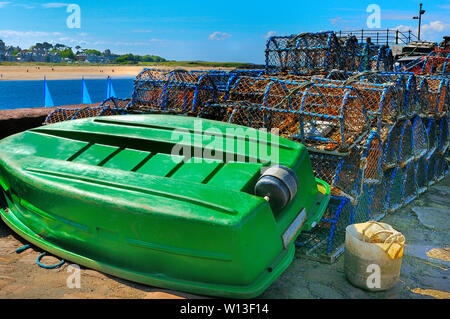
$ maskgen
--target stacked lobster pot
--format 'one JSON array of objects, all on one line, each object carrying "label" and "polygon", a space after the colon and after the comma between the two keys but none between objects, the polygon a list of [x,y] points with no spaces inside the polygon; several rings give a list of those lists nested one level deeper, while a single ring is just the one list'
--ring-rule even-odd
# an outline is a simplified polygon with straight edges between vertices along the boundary
[{"label": "stacked lobster pot", "polygon": [[431,52],[425,57],[419,57],[409,63],[403,67],[403,71],[414,72],[417,76],[417,74],[430,75],[450,75],[450,50],[445,50],[437,49]]},{"label": "stacked lobster pot", "polygon": [[207,103],[212,103],[224,101],[227,95],[239,77],[244,76],[258,77],[264,72],[261,70],[234,70],[229,72],[217,70],[207,71],[196,70],[190,71],[179,69],[173,70],[145,69],[136,77],[131,104],[129,109],[133,111],[150,112],[168,112],[180,114],[185,114],[196,115],[200,107]]},{"label": "stacked lobster pot", "polygon": [[145,69],[136,77],[131,103],[131,107],[133,111],[154,112],[167,112],[183,114],[195,113],[199,106],[209,101],[217,101],[218,98],[216,85],[208,73],[190,72],[183,70],[175,70],[171,71],[151,69]]},{"label": "stacked lobster pot", "polygon": [[345,65],[344,61],[343,50],[334,32],[320,32],[318,33],[305,33],[288,36],[273,36],[267,41],[266,48],[266,73],[314,74],[327,72],[333,69],[342,69]]},{"label": "stacked lobster pot", "polygon": [[426,184],[431,185],[442,178],[448,171],[448,160],[449,136],[449,127],[448,110],[450,103],[450,76],[421,75],[417,77],[420,79],[419,88],[426,91],[426,104],[421,111],[422,118],[426,126],[426,130],[429,142],[429,148],[424,160],[426,167],[426,171],[422,184]]},{"label": "stacked lobster pot", "polygon": [[233,123],[260,129],[262,128],[273,131],[281,136],[300,142],[308,148],[314,171],[317,177],[331,184],[333,191],[332,203],[319,227],[322,235],[322,248],[324,254],[330,254],[337,246],[342,246],[344,238],[345,226],[356,220],[365,220],[370,219],[368,207],[371,202],[364,190],[372,189],[382,181],[381,164],[381,141],[377,132],[371,128],[371,116],[366,108],[361,90],[344,84],[330,81],[315,81],[311,78],[296,78],[300,81],[291,81],[268,77],[240,77],[230,91],[226,99],[226,103],[205,104],[198,113],[200,117]]},{"label": "stacked lobster pot", "polygon": [[357,45],[357,54],[358,58],[354,69],[348,69],[351,71],[357,71],[361,72],[366,71],[393,71],[394,65],[394,58],[391,50],[388,46],[382,45],[377,45],[370,43],[363,43]]},{"label": "stacked lobster pot", "polygon": [[[321,32],[269,38],[266,47],[266,68],[264,72],[260,70],[226,71],[217,70],[209,71],[162,70],[146,69],[137,76],[131,101],[111,100],[106,104],[109,113],[124,108],[124,112],[168,112],[227,122],[269,131],[286,138],[300,142],[308,148],[312,165],[316,176],[330,184],[332,192],[330,203],[320,223],[311,232],[303,232],[296,242],[304,254],[324,260],[331,261],[342,252],[345,239],[345,229],[349,224],[381,219],[387,213],[393,212],[411,201],[448,173],[449,153],[449,129],[448,110],[450,103],[450,75],[447,70],[446,57],[436,55],[444,60],[430,67],[429,57],[420,62],[422,75],[406,72],[393,72],[393,57],[389,48],[368,43],[359,44],[355,37],[339,38],[332,32]],[[74,111],[61,110],[48,117],[49,121],[90,116],[92,109]],[[423,73],[429,69],[436,74]]]},{"label": "stacked lobster pot", "polygon": [[424,61],[421,73],[424,74],[443,75],[450,74],[450,51],[442,50],[437,50],[432,52],[428,55]]}]

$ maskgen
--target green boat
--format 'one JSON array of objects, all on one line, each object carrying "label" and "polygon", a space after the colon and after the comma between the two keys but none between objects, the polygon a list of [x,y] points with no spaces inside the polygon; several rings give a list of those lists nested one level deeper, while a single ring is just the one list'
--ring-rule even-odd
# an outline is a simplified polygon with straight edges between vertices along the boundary
[{"label": "green boat", "polygon": [[319,222],[328,204],[331,189],[326,183],[314,177],[307,150],[303,145],[262,131],[220,122],[173,115],[125,115],[74,120],[36,128],[0,140],[0,186],[1,218],[12,230],[33,244],[57,256],[78,264],[133,281],[159,287],[206,295],[243,298],[259,296],[288,267],[294,257],[295,239],[301,231],[309,230]]}]

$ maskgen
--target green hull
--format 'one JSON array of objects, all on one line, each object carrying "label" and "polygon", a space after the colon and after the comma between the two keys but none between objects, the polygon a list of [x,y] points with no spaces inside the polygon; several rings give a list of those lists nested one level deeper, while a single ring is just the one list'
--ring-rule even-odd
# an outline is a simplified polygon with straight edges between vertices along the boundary
[{"label": "green hull", "polygon": [[[276,147],[280,158],[275,164],[268,155],[248,153],[250,149],[265,139],[272,140],[272,135],[248,129],[257,138],[237,134],[247,146],[242,150],[236,147],[213,160],[206,160],[211,139],[198,139],[194,118],[160,115],[140,115],[108,117],[64,122],[35,129],[9,137],[0,142],[0,188],[5,198],[5,208],[1,211],[2,219],[17,233],[37,246],[70,261],[120,277],[141,283],[200,294],[230,297],[254,297],[262,293],[291,263],[295,249],[292,239],[285,248],[282,237],[302,211],[306,211],[307,221],[294,231],[293,238],[319,221],[329,201],[329,186],[314,178],[306,149],[302,145],[281,138]],[[294,199],[281,212],[273,212],[266,200],[253,194],[254,185],[261,174],[261,166],[284,165],[294,170],[299,179],[299,189]],[[224,133],[220,140],[224,142],[237,139],[226,134],[227,129],[239,127],[229,124],[202,120],[203,129],[210,127]],[[192,153],[172,157],[171,152],[178,141],[193,141]],[[242,156],[246,161],[229,160],[229,154]],[[175,135],[180,140],[174,140],[173,131],[180,128],[185,129]]]}]

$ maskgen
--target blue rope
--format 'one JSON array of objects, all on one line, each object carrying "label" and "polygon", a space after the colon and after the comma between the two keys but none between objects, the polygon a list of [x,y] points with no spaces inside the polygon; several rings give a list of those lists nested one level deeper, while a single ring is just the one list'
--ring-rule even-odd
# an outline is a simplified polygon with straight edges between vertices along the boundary
[{"label": "blue rope", "polygon": [[45,252],[41,254],[37,257],[36,263],[41,267],[47,269],[53,269],[57,268],[61,266],[65,263],[65,260],[62,259],[58,264],[52,265],[45,265],[40,262],[41,258],[45,256],[46,254],[46,252]]},{"label": "blue rope", "polygon": [[19,254],[20,253],[24,251],[29,248],[30,248],[30,245],[28,244],[26,245],[25,245],[15,250],[14,252]]}]

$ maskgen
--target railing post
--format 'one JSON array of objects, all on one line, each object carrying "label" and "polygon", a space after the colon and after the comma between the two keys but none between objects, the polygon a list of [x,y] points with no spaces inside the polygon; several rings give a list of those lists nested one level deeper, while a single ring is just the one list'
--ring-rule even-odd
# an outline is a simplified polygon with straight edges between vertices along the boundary
[{"label": "railing post", "polygon": [[386,46],[389,46],[389,29],[386,29]]},{"label": "railing post", "polygon": [[362,28],[361,33],[361,42],[364,43],[364,38],[363,37],[364,31]]},{"label": "railing post", "polygon": [[399,44],[399,31],[397,28],[396,33],[396,44]]}]

